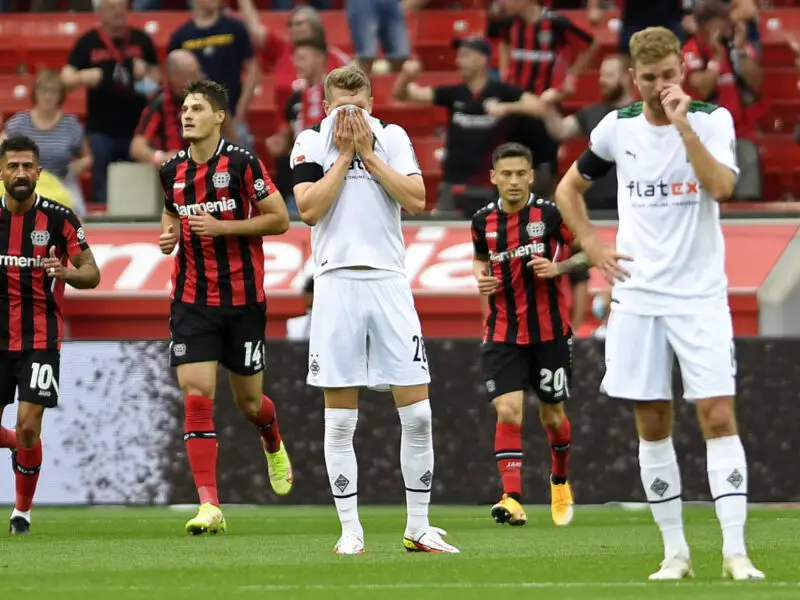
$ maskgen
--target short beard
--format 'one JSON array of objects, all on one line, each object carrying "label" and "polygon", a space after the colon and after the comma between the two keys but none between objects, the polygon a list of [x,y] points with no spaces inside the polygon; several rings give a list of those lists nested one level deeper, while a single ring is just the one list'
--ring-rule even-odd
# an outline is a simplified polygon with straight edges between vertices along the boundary
[{"label": "short beard", "polygon": [[6,193],[18,202],[22,202],[26,200],[32,196],[35,190],[35,185],[27,185],[23,188],[15,187],[6,187]]}]

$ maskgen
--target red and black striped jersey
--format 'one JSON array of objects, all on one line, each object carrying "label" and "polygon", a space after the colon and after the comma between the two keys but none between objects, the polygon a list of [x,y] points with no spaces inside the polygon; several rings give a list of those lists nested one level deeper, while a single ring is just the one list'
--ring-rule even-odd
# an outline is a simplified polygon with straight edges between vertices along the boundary
[{"label": "red and black striped jersey", "polygon": [[181,106],[180,101],[173,96],[166,87],[149,102],[143,111],[134,134],[144,136],[151,148],[155,150],[173,151],[180,150],[183,146],[181,119],[180,120]]},{"label": "red and black striped jersey", "polygon": [[63,323],[60,303],[63,297],[65,282],[48,277],[41,264],[49,254],[51,247],[55,247],[55,256],[66,265],[68,258],[88,249],[85,232],[78,218],[72,210],[51,200],[37,195],[33,206],[23,214],[14,214],[7,208],[5,195],[2,195],[0,211],[0,351],[59,349],[63,333]]},{"label": "red and black striped jersey", "polygon": [[491,274],[500,280],[499,288],[489,299],[489,311],[486,319],[483,340],[524,345],[571,336],[569,278],[539,279],[528,264],[536,255],[559,261],[574,241],[575,237],[563,222],[554,203],[531,196],[530,201],[519,211],[510,214],[504,211],[500,200],[485,207],[476,213],[472,221],[472,236],[476,260],[488,261]]},{"label": "red and black striped jersey", "polygon": [[539,19],[532,23],[518,16],[514,18],[506,28],[505,39],[508,46],[509,58],[507,81],[537,95],[551,88],[558,89],[566,76],[568,67],[581,52],[589,48],[594,40],[592,35],[578,27],[566,17],[548,9],[544,9]]},{"label": "red and black striped jersey", "polygon": [[191,232],[187,216],[203,211],[218,219],[244,220],[260,214],[258,203],[277,191],[260,159],[249,151],[222,139],[214,156],[207,163],[196,163],[191,156],[191,151],[181,151],[160,168],[160,177],[165,196],[165,209],[180,219],[179,243],[173,270],[172,299],[188,304],[225,307],[252,305],[264,302],[264,256],[261,236],[229,236],[201,237]]}]

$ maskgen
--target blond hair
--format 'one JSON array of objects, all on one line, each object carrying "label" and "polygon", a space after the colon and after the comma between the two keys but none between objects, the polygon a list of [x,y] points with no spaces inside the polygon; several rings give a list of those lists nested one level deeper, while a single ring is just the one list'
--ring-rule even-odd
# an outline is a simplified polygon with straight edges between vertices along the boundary
[{"label": "blond hair", "polygon": [[368,95],[371,96],[371,83],[366,73],[358,67],[353,65],[349,65],[334,69],[325,77],[324,90],[326,100],[330,101],[331,91],[334,89],[339,89],[354,93],[366,89]]},{"label": "blond hair", "polygon": [[638,63],[647,64],[658,62],[674,54],[682,60],[681,43],[677,36],[671,31],[663,27],[650,27],[637,32],[631,37],[629,45],[631,57],[634,65]]}]

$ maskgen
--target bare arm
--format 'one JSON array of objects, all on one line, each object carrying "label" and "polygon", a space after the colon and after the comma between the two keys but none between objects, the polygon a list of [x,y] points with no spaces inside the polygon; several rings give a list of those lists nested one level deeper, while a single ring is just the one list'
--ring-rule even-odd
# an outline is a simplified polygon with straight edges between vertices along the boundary
[{"label": "bare arm", "polygon": [[[157,151],[151,148],[145,136],[141,135],[135,135],[132,140],[129,151],[131,158],[138,162],[143,163],[156,164]],[[157,162],[163,162],[163,157],[162,160]]]},{"label": "bare arm", "polygon": [[558,275],[566,275],[581,271],[591,266],[588,256],[584,251],[582,251],[575,254],[569,258],[555,263],[556,273]]},{"label": "bare arm", "polygon": [[416,60],[411,59],[405,62],[397,78],[393,87],[393,97],[398,100],[429,104],[433,104],[435,96],[433,88],[428,86],[420,86],[412,81],[421,72],[421,64]]},{"label": "bare arm", "polygon": [[577,330],[584,322],[588,309],[589,304],[588,281],[581,281],[573,285],[572,294],[573,302],[571,318],[572,326],[573,330]]},{"label": "bare arm", "polygon": [[407,175],[395,171],[374,153],[362,158],[366,167],[376,178],[390,197],[396,201],[412,215],[416,215],[424,212],[426,203],[426,195],[424,183],[422,176],[417,174]]},{"label": "bare arm", "polygon": [[717,87],[719,72],[711,67],[700,71],[696,71],[690,74],[688,80],[690,86],[704,99],[711,97]]},{"label": "bare arm", "polygon": [[751,90],[756,91],[760,88],[763,80],[763,70],[759,63],[751,57],[747,51],[741,50],[743,51],[738,51],[741,62],[741,74],[746,84]]},{"label": "bare arm", "polygon": [[88,138],[84,136],[83,141],[82,139],[80,150],[76,158],[72,161],[71,166],[74,173],[79,174],[90,168],[93,163],[93,157],[90,146],[88,142]]},{"label": "bare arm", "polygon": [[748,21],[757,17],[758,12],[758,8],[755,0],[732,0],[730,16],[734,22],[741,22]]},{"label": "bare arm", "polygon": [[65,65],[62,69],[60,76],[62,82],[69,92],[70,91],[80,86],[87,87],[95,87],[102,82],[103,74],[103,70],[97,67],[79,70],[69,65]]},{"label": "bare arm", "polygon": [[86,249],[70,258],[70,261],[75,268],[67,270],[64,277],[64,281],[74,288],[79,289],[92,289],[98,286],[101,278],[99,269],[95,261],[92,251],[90,249]]},{"label": "bare arm", "polygon": [[221,220],[221,235],[246,236],[244,237],[278,235],[285,233],[289,228],[290,222],[285,202],[280,192],[275,192],[258,203],[260,214],[254,217],[242,220]]},{"label": "bare arm", "polygon": [[261,22],[254,4],[252,0],[240,0],[238,4],[240,15],[255,46],[262,47],[266,37],[266,30]]},{"label": "bare arm", "polygon": [[243,77],[242,92],[236,108],[237,119],[244,119],[254,96],[254,93],[258,83],[260,75],[259,65],[255,59],[251,58],[243,63]]},{"label": "bare arm", "polygon": [[307,224],[313,226],[326,214],[340,193],[353,157],[341,152],[334,164],[322,178],[313,183],[301,183],[294,186],[294,193],[301,219]]},{"label": "bare arm", "polygon": [[712,198],[718,202],[723,202],[730,198],[733,192],[736,180],[736,175],[732,170],[715,159],[703,143],[687,121],[677,121],[675,125],[681,135],[694,171],[701,185]]},{"label": "bare arm", "polygon": [[550,136],[557,141],[562,142],[579,136],[582,132],[580,125],[577,119],[573,114],[566,117],[561,116],[555,107],[551,107],[545,111],[542,119]]},{"label": "bare arm", "polygon": [[162,212],[161,221],[162,233],[167,232],[171,226],[173,232],[178,230],[179,224],[179,216],[176,214],[169,211],[168,209],[164,208]]},{"label": "bare arm", "polygon": [[510,67],[510,49],[506,41],[501,41],[498,47],[498,68],[501,79],[505,80],[507,79]]},{"label": "bare arm", "polygon": [[592,184],[583,178],[578,171],[577,166],[574,162],[557,187],[555,194],[555,201],[563,220],[576,237],[583,247],[587,247],[588,241],[595,238],[596,232],[589,218],[587,208],[583,196]]},{"label": "bare arm", "polygon": [[499,106],[503,116],[514,114],[529,116],[536,118],[541,118],[546,111],[547,107],[538,96],[528,92],[524,92],[518,101],[514,102],[499,103],[494,106]]}]

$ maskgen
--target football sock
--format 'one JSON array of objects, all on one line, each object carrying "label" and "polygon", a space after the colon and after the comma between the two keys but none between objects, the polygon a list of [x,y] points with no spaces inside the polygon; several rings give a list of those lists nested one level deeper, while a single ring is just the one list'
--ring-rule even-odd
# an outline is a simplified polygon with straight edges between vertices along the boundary
[{"label": "football sock", "polygon": [[639,459],[642,484],[654,519],[662,534],[665,551],[665,559],[680,557],[689,559],[689,550],[684,533],[682,515],[682,494],[680,473],[671,436],[659,441],[639,440]]},{"label": "football sock", "polygon": [[523,455],[522,450],[522,426],[518,424],[497,423],[495,439],[495,455],[503,487],[503,493],[520,502],[522,489],[521,476]]},{"label": "football sock", "polygon": [[324,453],[328,477],[342,529],[342,533],[363,536],[363,532],[358,515],[358,467],[353,442],[358,419],[358,409],[325,408]]},{"label": "football sock", "polygon": [[188,459],[198,493],[200,504],[210,503],[216,506],[220,506],[217,490],[216,466],[218,451],[218,445],[213,420],[213,399],[201,396],[192,395],[185,397],[185,417],[184,438]]},{"label": "football sock", "polygon": [[545,428],[549,441],[551,449],[551,481],[555,484],[562,484],[567,483],[570,458],[571,430],[571,425],[569,420],[565,414],[560,426],[555,429]]},{"label": "football sock", "polygon": [[408,406],[397,408],[401,424],[400,464],[406,490],[407,514],[407,532],[418,533],[429,527],[428,516],[434,467],[434,455],[432,433],[432,416],[430,402],[428,399]]},{"label": "football sock", "polygon": [[17,452],[16,459],[14,463],[15,470],[16,498],[15,509],[20,512],[25,513],[30,511],[31,509],[40,471],[42,460],[42,445],[40,439],[32,448],[18,447]]},{"label": "football sock", "polygon": [[734,435],[706,440],[707,452],[707,471],[711,494],[714,500],[716,512],[722,531],[724,557],[747,554],[745,544],[745,526],[747,515],[748,473],[745,452],[739,436]]},{"label": "football sock", "polygon": [[0,447],[4,448],[17,449],[17,438],[15,429],[4,428],[0,427]]},{"label": "football sock", "polygon": [[273,402],[268,396],[263,395],[260,409],[258,413],[254,415],[246,415],[250,422],[256,425],[264,442],[265,450],[271,454],[277,452],[280,448],[281,438],[278,426],[278,421],[275,412],[275,407]]}]

